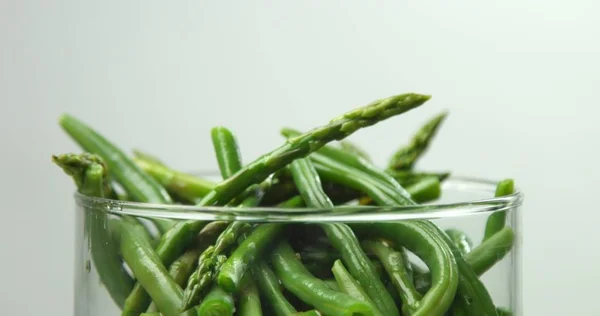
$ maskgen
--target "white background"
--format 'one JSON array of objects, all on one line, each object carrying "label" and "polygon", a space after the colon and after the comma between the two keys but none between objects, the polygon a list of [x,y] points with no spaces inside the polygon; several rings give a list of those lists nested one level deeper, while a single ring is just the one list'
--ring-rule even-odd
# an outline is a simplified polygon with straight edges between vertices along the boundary
[{"label": "white background", "polygon": [[381,97],[409,91],[432,94],[432,100],[420,109],[356,134],[351,138],[369,150],[379,163],[384,163],[395,146],[401,144],[421,122],[444,108],[451,113],[432,149],[419,165],[422,169],[452,170],[458,174],[492,178],[513,177],[525,192],[523,286],[526,315],[595,315],[600,266],[597,190],[600,136],[600,39],[599,5],[593,1],[294,1],[114,1],[30,1],[0,0],[0,105],[2,197],[0,281],[1,315],[68,315],[72,314],[74,220],[71,196],[74,186],[50,161],[51,154],[79,150],[59,128],[55,120],[63,112],[75,114],[126,149],[139,148],[158,154],[174,168],[192,170],[216,168],[209,137],[210,127],[221,123],[237,132],[246,162],[281,143],[278,129],[285,125],[305,129],[322,123],[343,112]]}]

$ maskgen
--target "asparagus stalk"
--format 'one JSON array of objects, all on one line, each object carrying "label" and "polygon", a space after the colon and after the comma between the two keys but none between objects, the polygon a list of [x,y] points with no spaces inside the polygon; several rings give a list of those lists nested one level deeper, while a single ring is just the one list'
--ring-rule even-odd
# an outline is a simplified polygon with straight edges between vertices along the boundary
[{"label": "asparagus stalk", "polygon": [[244,191],[249,186],[263,181],[271,174],[287,165],[297,158],[302,158],[319,149],[331,141],[344,139],[359,129],[370,126],[396,115],[406,112],[419,106],[429,100],[430,96],[415,94],[403,94],[376,101],[364,107],[358,108],[332,120],[327,124],[287,140],[284,144],[269,153],[265,154],[246,166],[229,178],[216,185],[214,189],[204,197],[198,206],[215,205],[222,205]]},{"label": "asparagus stalk", "polygon": [[448,113],[444,112],[439,114],[430,120],[423,126],[422,126],[412,138],[408,145],[399,149],[396,153],[394,153],[389,163],[389,169],[394,170],[411,169],[419,158],[425,153],[428,148],[430,143],[436,134],[439,128],[446,117]]},{"label": "asparagus stalk", "polygon": [[[133,287],[133,280],[125,270],[116,243],[112,241],[108,227],[108,215],[102,211],[90,209],[85,212],[85,226],[89,228],[90,249],[93,261],[101,282],[106,288],[113,301],[122,309],[126,298]],[[106,184],[106,170],[101,159],[94,155],[85,153],[81,154],[66,154],[52,157],[53,162],[63,169],[66,174],[72,177],[80,193],[95,197],[103,197]]]}]

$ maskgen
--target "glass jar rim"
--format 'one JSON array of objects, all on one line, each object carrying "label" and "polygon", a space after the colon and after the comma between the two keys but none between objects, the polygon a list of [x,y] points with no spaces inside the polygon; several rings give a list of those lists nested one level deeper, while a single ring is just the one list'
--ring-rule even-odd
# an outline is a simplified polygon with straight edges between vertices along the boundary
[{"label": "glass jar rim", "polygon": [[246,208],[227,206],[201,206],[147,203],[115,200],[106,198],[89,197],[76,192],[74,196],[77,206],[102,210],[115,215],[128,215],[145,218],[161,218],[182,220],[267,222],[300,222],[304,223],[339,222],[366,222],[416,220],[428,220],[459,217],[505,211],[518,208],[523,203],[524,195],[516,186],[514,194],[500,197],[493,197],[498,181],[488,180],[469,177],[451,176],[442,183],[442,191],[450,189],[466,192],[473,191],[491,193],[489,198],[480,199],[450,203],[430,203],[411,206],[377,206],[351,205],[337,206],[333,208],[285,208],[266,206]]}]

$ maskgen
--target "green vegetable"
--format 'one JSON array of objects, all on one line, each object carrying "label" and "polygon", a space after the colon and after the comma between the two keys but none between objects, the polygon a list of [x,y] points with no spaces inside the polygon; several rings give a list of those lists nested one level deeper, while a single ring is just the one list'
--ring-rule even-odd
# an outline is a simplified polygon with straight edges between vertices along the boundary
[{"label": "green vegetable", "polygon": [[[227,252],[237,241],[244,231],[250,228],[249,224],[242,222],[232,222],[228,226],[219,236],[214,246],[209,246],[200,256],[198,260],[198,268],[189,278],[184,294],[184,304],[182,309],[186,310],[190,308],[200,300],[201,296],[211,284],[223,264],[227,258]],[[222,127],[212,129],[212,136],[213,144],[219,166],[223,179],[226,179],[230,177],[241,168],[241,158],[239,152],[237,143],[232,133],[227,129]],[[252,203],[253,204],[259,202],[254,197],[250,197],[246,203]],[[213,287],[212,291],[222,292],[222,287]]]},{"label": "green vegetable", "polygon": [[267,302],[266,306],[277,316],[286,316],[296,312],[296,309],[288,301],[282,293],[279,281],[267,263],[263,261],[259,261],[253,269],[253,275],[256,280],[257,281],[261,296]]},{"label": "green vegetable", "polygon": [[[169,266],[184,250],[192,242],[194,237],[206,226],[206,222],[190,221],[183,221],[175,224],[175,226],[163,235],[160,242],[155,251],[155,255],[161,260],[164,266]],[[123,311],[123,315],[133,315],[145,311],[150,303],[150,298],[145,287],[138,282],[130,294],[127,298]]]},{"label": "green vegetable", "polygon": [[[102,210],[90,209],[85,211],[85,225],[88,229],[91,255],[96,269],[101,281],[116,304],[122,308],[126,297],[133,287],[133,280],[123,267],[117,244],[111,240],[110,231],[106,228],[108,224],[108,214]],[[66,154],[52,157],[53,162],[63,169],[66,174],[72,177],[77,186],[80,193],[91,197],[103,197],[105,190],[106,174],[103,162],[99,157],[85,153],[83,154]]]},{"label": "green vegetable", "polygon": [[463,232],[456,229],[446,229],[445,232],[449,237],[463,256],[465,256],[470,253],[473,247],[473,243],[469,237]]},{"label": "green vegetable", "polygon": [[389,169],[385,172],[389,174],[402,186],[407,187],[416,183],[420,181],[425,178],[434,177],[438,178],[439,181],[442,182],[450,176],[450,172],[426,172],[410,170],[389,170]]},{"label": "green vegetable", "polygon": [[423,203],[438,199],[441,195],[441,185],[439,179],[436,177],[428,177],[430,178],[425,178],[413,184],[406,188],[409,193],[414,201],[421,203]]},{"label": "green vegetable", "polygon": [[235,308],[233,297],[228,293],[217,286],[214,286],[208,294],[204,299],[198,308],[198,315],[223,316],[229,316],[233,315]]},{"label": "green vegetable", "polygon": [[[183,294],[181,289],[172,278],[163,264],[161,259],[153,250],[146,240],[133,233],[134,229],[130,227],[130,223],[122,220],[121,239],[121,253],[125,261],[135,276],[138,282],[148,293],[160,311],[166,316],[174,316],[179,315]],[[135,311],[127,310],[127,303],[122,315],[135,315],[144,311]]]},{"label": "green vegetable", "polygon": [[[447,262],[443,265],[434,264],[435,268],[445,267],[454,272],[447,275],[442,275],[442,279],[450,277],[450,283],[445,283],[440,281],[438,290],[432,287],[422,300],[428,301],[430,297],[443,296],[442,304],[437,303],[437,298],[435,305],[431,303],[419,305],[423,311],[430,309],[426,314],[442,313],[449,307],[448,292],[446,286],[454,287],[454,280],[458,277],[458,298],[463,304],[468,302],[469,310],[482,315],[493,315],[493,303],[489,294],[481,282],[451,241],[438,227],[429,222],[406,222],[409,228],[398,223],[398,234],[404,229],[422,231],[423,234],[427,230],[431,238],[428,242],[440,243],[444,251],[438,254]],[[334,160],[313,155],[316,162],[315,166],[324,177],[329,177],[331,181],[335,181],[349,186],[366,193],[380,205],[394,206],[401,205],[415,205],[408,192],[400,187],[395,180],[389,180],[378,170],[369,166],[365,168],[357,168],[340,160]],[[377,223],[369,224],[372,231],[383,231],[386,223]],[[459,269],[458,275],[454,269]],[[446,253],[445,257],[442,253]]]},{"label": "green vegetable", "polygon": [[[484,241],[490,238],[495,234],[504,228],[506,223],[506,211],[497,211],[488,217],[486,225],[484,237]],[[508,195],[514,193],[514,181],[511,179],[505,179],[498,183],[495,195],[496,197],[500,197]]]},{"label": "green vegetable", "polygon": [[276,275],[282,282],[285,288],[304,301],[315,307],[327,315],[335,316],[340,315],[373,315],[372,307],[365,303],[353,298],[349,295],[331,290],[323,281],[311,275],[296,257],[293,250],[287,242],[281,242],[276,246],[271,255],[271,259]]},{"label": "green vegetable", "polygon": [[268,245],[272,243],[278,233],[285,226],[281,224],[264,224],[257,227],[235,250],[229,257],[222,267],[218,276],[218,281],[219,285],[229,292],[235,292],[239,287],[245,273],[249,268],[259,257],[262,252]]},{"label": "green vegetable", "polygon": [[178,197],[188,202],[195,203],[213,189],[214,183],[192,175],[171,169],[164,165],[158,164],[145,158],[145,156],[135,156],[133,160],[142,170],[151,176],[163,186],[170,194]]},{"label": "green vegetable", "polygon": [[[447,114],[441,113],[421,127],[405,146],[395,153],[386,168],[376,166],[366,152],[347,140],[351,133],[419,106],[428,100],[429,95],[403,94],[379,100],[335,118],[325,125],[303,132],[284,127],[285,143],[244,166],[236,139],[232,132],[220,126],[211,129],[214,152],[223,180],[217,183],[172,169],[155,156],[136,150],[132,159],[97,132],[71,116],[61,115],[60,125],[87,153],[54,156],[53,161],[72,177],[79,191],[78,202],[85,196],[101,198],[85,200],[85,231],[92,261],[102,284],[124,316],[265,315],[315,315],[394,316],[405,315],[428,316],[464,315],[487,316],[512,315],[509,310],[496,307],[479,277],[510,252],[514,243],[515,231],[506,225],[507,207],[488,216],[483,241],[476,247],[465,233],[456,228],[441,229],[430,221],[420,220],[354,222],[350,221],[305,223],[280,220],[279,214],[272,218],[266,209],[260,213],[262,221],[215,222],[192,220],[170,220],[149,216],[159,234],[141,217],[123,215],[141,206],[125,204],[121,213],[105,198],[157,204],[187,204],[210,209],[214,206],[263,208],[275,206],[278,212],[303,213],[344,212],[344,216],[362,210],[382,210],[381,214],[369,216],[388,218],[386,211],[400,212],[401,208],[434,201],[442,195],[442,183],[451,173],[415,170],[414,166],[427,150]],[[495,194],[499,201],[508,201],[514,193],[514,180],[499,181]],[[110,212],[94,208],[108,202]],[[228,211],[218,219],[233,218]],[[306,210],[292,209],[306,205]],[[164,210],[178,208],[167,205]],[[413,254],[419,259],[411,262]]]},{"label": "green vegetable", "polygon": [[[86,151],[97,155],[101,157],[107,165],[110,172],[132,198],[137,201],[142,202],[165,204],[171,203],[172,201],[166,190],[151,177],[145,173],[128,157],[119,149],[102,136],[77,119],[69,115],[64,114],[59,120],[60,124],[67,133]],[[172,222],[164,219],[153,218],[153,222],[161,232],[167,231],[173,224]]]},{"label": "green vegetable", "polygon": [[403,94],[375,101],[367,106],[353,110],[339,117],[332,120],[326,125],[314,129],[296,137],[287,140],[283,145],[272,151],[263,155],[243,168],[231,177],[216,185],[214,189],[198,204],[200,206],[225,204],[252,184],[261,182],[271,174],[290,163],[295,159],[304,157],[322,147],[330,141],[344,139],[359,129],[370,126],[391,117],[408,111],[419,106],[429,100],[429,96],[414,94]]},{"label": "green vegetable", "polygon": [[444,112],[434,117],[418,130],[407,146],[401,148],[394,154],[390,160],[388,168],[392,170],[411,169],[419,158],[425,153],[428,148],[430,143],[436,134],[439,128],[448,114]]},{"label": "green vegetable", "polygon": [[237,313],[241,316],[262,316],[262,308],[258,288],[251,274],[248,274],[245,278],[239,294],[239,299]]},{"label": "green vegetable", "polygon": [[514,241],[514,231],[509,227],[504,227],[504,228],[473,249],[470,253],[465,256],[465,259],[469,264],[477,275],[482,275],[496,263],[504,258],[505,255],[509,252],[513,245]]},{"label": "green vegetable", "polygon": [[327,279],[323,281],[329,286],[329,288],[335,291],[340,292],[341,290],[339,286],[338,285],[337,281],[334,279]]},{"label": "green vegetable", "polygon": [[[386,227],[387,223],[356,224],[351,226],[365,232],[378,232],[393,231],[392,235],[408,234],[404,237],[421,240],[422,244],[411,243],[409,249],[426,249],[426,251],[415,251],[418,255],[423,256],[424,261],[435,271],[439,278],[436,282],[436,287],[431,289],[423,298],[418,315],[442,315],[450,306],[457,285],[458,271],[452,253],[442,238],[443,233],[436,227],[429,223],[416,221],[407,223],[390,224],[393,227]],[[378,171],[374,169],[366,170],[359,170],[322,156],[315,165],[323,176],[366,193],[380,205],[398,205],[414,203],[406,191],[396,191],[392,184],[383,183],[384,177],[372,175]],[[437,253],[436,258],[431,258],[431,253]],[[389,239],[396,238],[392,236],[384,236]],[[398,246],[405,246],[401,242]]]},{"label": "green vegetable", "polygon": [[[204,227],[197,237],[194,245],[170,265],[169,269],[169,273],[177,284],[181,287],[185,286],[188,279],[195,269],[197,265],[198,258],[201,252],[211,244],[213,244],[220,233],[225,229],[225,222],[212,222]],[[156,307],[153,303],[148,309],[148,311],[156,311]]]},{"label": "green vegetable", "polygon": [[240,170],[242,165],[238,146],[235,137],[231,131],[223,127],[214,127],[211,132],[213,146],[221,173],[223,179],[227,179]]},{"label": "green vegetable", "polygon": [[403,315],[411,315],[417,312],[419,308],[420,301],[422,297],[416,290],[412,282],[410,266],[406,265],[407,260],[406,255],[391,248],[384,241],[375,239],[377,240],[367,240],[362,242],[362,246],[369,252],[375,254],[382,264],[394,286],[400,295],[402,302]]},{"label": "green vegetable", "polygon": [[[339,252],[343,260],[350,270],[353,277],[357,279],[374,302],[376,307],[387,315],[399,315],[398,310],[392,298],[386,290],[384,285],[379,279],[375,270],[367,256],[362,250],[359,242],[352,231],[346,224],[322,224],[320,225],[327,235],[331,243]],[[301,194],[307,205],[311,207],[328,208],[334,208],[333,204],[322,190],[319,177],[313,165],[309,159],[298,159],[291,163],[291,170],[293,178]]]},{"label": "green vegetable", "polygon": [[332,289],[341,291],[349,295],[354,298],[367,303],[371,305],[373,310],[374,315],[384,315],[375,307],[376,305],[357,281],[352,276],[347,270],[343,264],[340,260],[336,260],[333,266],[332,271],[335,277],[338,287]]}]

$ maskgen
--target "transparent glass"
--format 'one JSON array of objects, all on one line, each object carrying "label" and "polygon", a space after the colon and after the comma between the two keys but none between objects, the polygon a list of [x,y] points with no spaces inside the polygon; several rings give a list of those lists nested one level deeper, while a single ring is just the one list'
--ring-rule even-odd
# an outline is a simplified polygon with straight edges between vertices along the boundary
[{"label": "transparent glass", "polygon": [[[382,207],[351,205],[338,208],[334,212],[330,209],[296,208],[298,209],[264,207],[250,208],[222,207],[198,207],[178,205],[160,205],[128,202],[88,197],[75,193],[76,216],[75,315],[96,316],[121,315],[120,309],[111,296],[98,273],[98,264],[103,264],[107,249],[119,249],[118,239],[108,222],[121,220],[125,217],[136,218],[153,234],[158,234],[152,223],[152,219],[163,218],[178,221],[239,221],[257,223],[292,223],[296,225],[312,225],[329,222],[350,223],[401,222],[419,220],[431,221],[442,229],[457,229],[465,233],[473,243],[473,249],[481,243],[488,217],[495,212],[506,212],[507,224],[515,233],[514,243],[509,252],[480,277],[496,306],[510,309],[514,315],[521,315],[521,238],[522,234],[519,210],[524,196],[519,191],[509,196],[494,198],[496,182],[483,180],[455,177],[445,180],[442,186],[442,196],[433,202],[413,207]],[[410,262],[426,271],[428,267],[410,252]],[[271,314],[263,299],[263,316]],[[126,263],[122,263],[126,273],[132,274]],[[263,259],[268,260],[267,254],[272,247],[267,247]],[[285,229],[280,237],[285,238]]]}]

